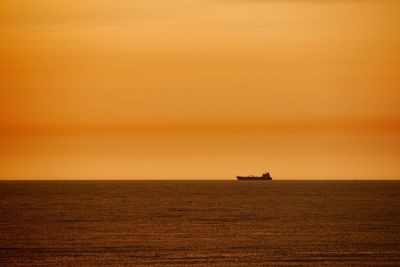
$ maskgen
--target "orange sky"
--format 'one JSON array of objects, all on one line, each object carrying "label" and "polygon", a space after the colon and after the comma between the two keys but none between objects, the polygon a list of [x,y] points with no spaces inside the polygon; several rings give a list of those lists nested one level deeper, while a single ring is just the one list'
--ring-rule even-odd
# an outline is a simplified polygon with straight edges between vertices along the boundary
[{"label": "orange sky", "polygon": [[252,0],[169,0],[85,0],[79,1],[1,0],[0,9],[0,179],[153,179],[176,178],[231,179],[238,174],[256,174],[268,168],[276,179],[400,179],[400,28],[400,2],[387,0],[296,1]]}]

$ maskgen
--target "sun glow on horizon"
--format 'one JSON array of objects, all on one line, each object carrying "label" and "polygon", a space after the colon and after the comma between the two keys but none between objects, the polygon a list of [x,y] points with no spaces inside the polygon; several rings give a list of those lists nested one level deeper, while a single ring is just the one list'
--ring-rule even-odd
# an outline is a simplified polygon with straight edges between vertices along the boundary
[{"label": "sun glow on horizon", "polygon": [[0,175],[0,179],[156,179],[232,178],[239,174],[256,173],[268,168],[275,178],[323,179],[334,178],[365,179],[399,179],[400,145],[400,53],[399,3],[395,1],[330,1],[236,1],[162,0],[104,1],[85,0],[77,2],[36,0],[6,1],[0,2]]}]

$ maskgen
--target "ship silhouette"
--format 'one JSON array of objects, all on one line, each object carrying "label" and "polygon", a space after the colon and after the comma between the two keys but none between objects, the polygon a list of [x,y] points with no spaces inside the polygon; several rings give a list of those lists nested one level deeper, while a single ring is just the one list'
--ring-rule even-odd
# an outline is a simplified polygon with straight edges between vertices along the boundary
[{"label": "ship silhouette", "polygon": [[269,172],[265,172],[265,173],[261,175],[263,176],[236,176],[237,180],[272,180],[272,177]]}]

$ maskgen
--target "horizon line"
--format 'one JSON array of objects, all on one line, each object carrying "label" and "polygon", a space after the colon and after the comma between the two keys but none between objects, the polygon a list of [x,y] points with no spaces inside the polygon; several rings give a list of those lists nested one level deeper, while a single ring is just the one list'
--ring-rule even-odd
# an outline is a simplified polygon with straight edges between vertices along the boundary
[{"label": "horizon line", "polygon": [[[132,178],[125,178],[111,179],[107,178],[103,179],[95,178],[94,179],[80,178],[65,179],[65,178],[60,179],[54,178],[49,179],[43,178],[35,178],[29,179],[23,178],[14,178],[16,179],[8,178],[0,178],[0,182],[5,181],[11,181],[9,182],[16,181],[237,181],[236,178],[229,179],[215,178],[184,178],[186,179],[168,178],[163,179],[161,178],[142,178],[138,179]],[[316,179],[308,178],[278,178],[270,181],[400,181],[400,178],[320,178]]]}]

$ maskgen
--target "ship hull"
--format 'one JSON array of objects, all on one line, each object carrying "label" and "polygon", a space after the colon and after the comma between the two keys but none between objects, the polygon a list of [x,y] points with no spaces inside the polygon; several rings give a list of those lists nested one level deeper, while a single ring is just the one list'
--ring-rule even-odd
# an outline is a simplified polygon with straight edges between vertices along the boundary
[{"label": "ship hull", "polygon": [[243,180],[258,181],[268,180],[272,180],[272,176],[271,178],[265,177],[249,177],[237,176],[237,178],[236,176],[237,180]]}]

